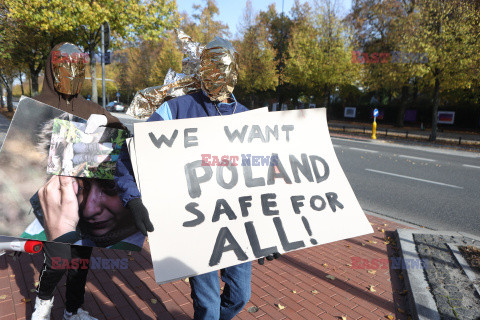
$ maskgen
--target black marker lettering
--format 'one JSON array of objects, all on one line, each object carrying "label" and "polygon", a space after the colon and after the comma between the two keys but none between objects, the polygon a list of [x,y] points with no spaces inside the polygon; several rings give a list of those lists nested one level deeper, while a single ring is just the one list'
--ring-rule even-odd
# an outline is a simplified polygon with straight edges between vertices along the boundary
[{"label": "black marker lettering", "polygon": [[[316,182],[319,183],[325,180],[329,177],[329,167],[326,161],[322,158],[318,156],[312,155],[310,156],[309,156],[311,164],[312,164],[313,171],[316,178]],[[321,175],[320,174],[317,165],[315,161],[317,161],[321,162],[324,168],[324,172],[323,176]]]},{"label": "black marker lettering", "polygon": [[230,142],[234,142],[235,138],[239,138],[237,139],[242,143],[243,143],[248,127],[246,124],[242,129],[242,130],[241,134],[238,130],[235,130],[232,134],[227,126],[224,126],[224,130],[227,137]]},{"label": "black marker lettering", "polygon": [[338,196],[337,194],[333,192],[328,192],[330,193],[326,193],[326,195],[329,205],[333,212],[336,212],[336,207],[338,207],[341,209],[345,208],[344,207],[343,204],[338,201]]},{"label": "black marker lettering", "polygon": [[293,155],[289,155],[289,159],[293,174],[294,178],[294,182],[299,183],[301,182],[299,175],[299,171],[303,172],[302,173],[306,178],[309,182],[314,182],[313,177],[310,165],[309,164],[307,156],[304,152],[301,155],[301,162]]},{"label": "black marker lettering", "polygon": [[289,242],[284,229],[280,218],[278,217],[274,217],[273,220],[275,226],[281,242],[284,251],[289,251],[305,247],[305,243],[302,241]]},{"label": "black marker lettering", "polygon": [[[248,257],[244,251],[242,251],[241,247],[233,236],[228,227],[222,227],[219,231],[209,263],[209,266],[215,266],[219,263],[224,252],[229,252],[227,251],[233,250],[236,255],[238,260],[243,261],[248,260]],[[230,242],[226,245],[226,241]]]},{"label": "black marker lettering", "polygon": [[265,257],[270,254],[272,254],[278,251],[276,246],[266,248],[262,249],[259,242],[255,228],[252,221],[245,223],[245,227],[247,235],[255,257],[258,258]]},{"label": "black marker lettering", "polygon": [[176,138],[178,134],[178,130],[174,130],[174,131],[170,139],[169,139],[164,135],[163,134],[157,139],[153,133],[151,132],[150,131],[149,136],[154,145],[158,148],[160,148],[164,142],[168,147],[172,147],[172,145]]},{"label": "black marker lettering", "polygon": [[[210,166],[202,166],[202,160],[199,160],[188,163],[184,166],[187,183],[188,189],[189,194],[191,198],[196,198],[200,196],[201,192],[200,183],[203,183],[209,181],[213,174],[213,172]],[[203,176],[197,176],[196,168],[200,168],[204,170]]]},{"label": "black marker lettering", "polygon": [[203,213],[197,209],[196,209],[199,205],[198,203],[192,202],[185,206],[185,209],[189,212],[195,215],[197,218],[193,220],[184,222],[183,225],[185,227],[194,227],[202,223],[205,219],[205,217]]},{"label": "black marker lettering", "polygon": [[189,136],[189,133],[192,133],[197,132],[198,129],[196,128],[186,128],[184,131],[184,148],[186,148],[194,146],[198,146],[198,140],[197,136]]},{"label": "black marker lettering", "polygon": [[219,221],[221,213],[222,214],[226,214],[229,220],[236,220],[237,218],[235,214],[225,199],[218,199],[216,203],[216,205],[212,219],[212,222],[216,222]]}]

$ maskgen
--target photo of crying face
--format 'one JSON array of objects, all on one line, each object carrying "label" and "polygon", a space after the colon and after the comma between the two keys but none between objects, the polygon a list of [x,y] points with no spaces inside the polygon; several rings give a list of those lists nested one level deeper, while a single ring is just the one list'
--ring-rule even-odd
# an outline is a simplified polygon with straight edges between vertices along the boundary
[{"label": "photo of crying face", "polygon": [[100,237],[113,232],[125,230],[135,225],[129,210],[123,206],[120,198],[118,194],[113,180],[100,180],[96,179],[78,178],[79,189],[78,194],[80,221],[80,227],[82,231],[94,237]]}]

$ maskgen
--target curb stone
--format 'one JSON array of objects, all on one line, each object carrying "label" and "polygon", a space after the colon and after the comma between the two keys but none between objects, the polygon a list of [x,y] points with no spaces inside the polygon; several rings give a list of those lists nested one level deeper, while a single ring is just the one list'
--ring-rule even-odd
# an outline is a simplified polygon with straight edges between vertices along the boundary
[{"label": "curb stone", "polygon": [[[402,272],[405,279],[405,283],[411,295],[411,299],[409,300],[414,319],[425,320],[439,320],[441,319],[432,293],[427,289],[429,285],[426,279],[423,268],[406,268],[402,270]],[[420,259],[420,258],[416,250],[413,234],[416,233],[422,234],[437,233],[436,231],[403,229],[396,229],[397,236],[402,255],[404,258],[413,259]],[[446,234],[444,233],[437,232],[440,234]]]},{"label": "curb stone", "polygon": [[475,272],[471,269],[469,265],[459,250],[459,246],[453,243],[447,243],[447,245],[450,249],[455,258],[468,278],[472,283],[478,295],[480,296],[480,279],[477,279]]}]

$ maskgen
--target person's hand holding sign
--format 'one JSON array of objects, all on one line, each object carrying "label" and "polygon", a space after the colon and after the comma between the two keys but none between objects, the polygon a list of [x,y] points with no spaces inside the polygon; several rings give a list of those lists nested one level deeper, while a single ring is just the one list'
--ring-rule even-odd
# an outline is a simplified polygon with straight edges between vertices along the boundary
[{"label": "person's hand holding sign", "polygon": [[76,230],[77,225],[79,221],[79,208],[77,196],[79,188],[77,181],[75,178],[64,176],[53,176],[38,192],[39,197],[42,209],[44,213],[45,230],[47,235],[47,240],[51,241],[63,235]]}]

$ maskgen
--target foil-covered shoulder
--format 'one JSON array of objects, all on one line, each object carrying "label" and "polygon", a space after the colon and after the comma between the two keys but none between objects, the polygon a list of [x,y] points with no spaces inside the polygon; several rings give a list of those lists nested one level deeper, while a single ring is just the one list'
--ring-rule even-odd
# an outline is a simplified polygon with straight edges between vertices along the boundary
[{"label": "foil-covered shoulder", "polygon": [[137,92],[127,112],[127,114],[138,119],[149,117],[164,102],[170,99],[200,90],[201,86],[198,74],[201,53],[204,47],[197,43],[192,41],[192,39],[181,30],[176,30],[177,42],[181,51],[186,55],[182,62],[182,73],[177,73],[171,69],[166,74],[163,85],[143,89]]},{"label": "foil-covered shoulder", "polygon": [[190,93],[198,91],[201,87],[199,78],[195,75],[181,77],[175,81],[168,84],[154,87],[151,87],[138,91],[134,97],[127,112],[128,115],[138,119],[143,119],[148,117],[154,113],[162,103],[171,99]]}]

